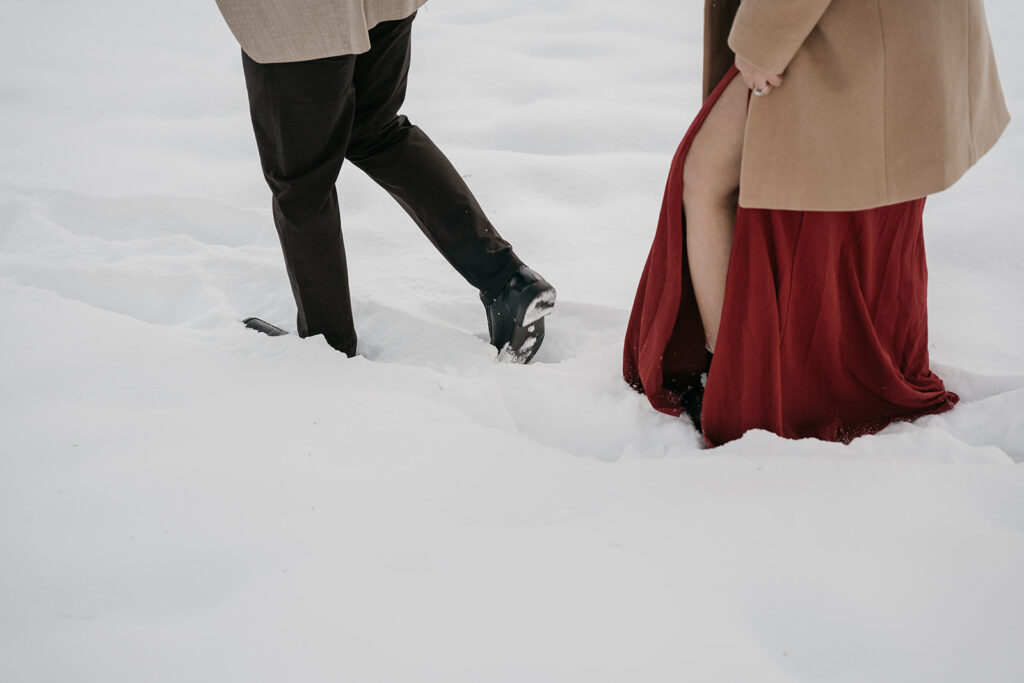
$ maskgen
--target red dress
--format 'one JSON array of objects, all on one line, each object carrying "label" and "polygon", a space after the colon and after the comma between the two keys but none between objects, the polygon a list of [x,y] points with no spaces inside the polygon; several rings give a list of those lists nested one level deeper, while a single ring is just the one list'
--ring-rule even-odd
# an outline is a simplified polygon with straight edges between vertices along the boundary
[{"label": "red dress", "polygon": [[[736,439],[749,429],[765,429],[788,438],[812,437],[844,442],[862,434],[876,432],[892,422],[948,410],[959,400],[930,369],[927,342],[927,274],[922,227],[923,199],[854,212],[809,212],[738,208],[720,330],[703,398],[703,433],[710,446]],[[706,370],[705,336],[689,275],[682,201],[683,165],[688,149],[715,102],[737,72],[734,67],[708,98],[681,143],[672,162],[657,231],[639,285],[625,339],[624,377],[661,412],[680,415],[684,394]]]}]

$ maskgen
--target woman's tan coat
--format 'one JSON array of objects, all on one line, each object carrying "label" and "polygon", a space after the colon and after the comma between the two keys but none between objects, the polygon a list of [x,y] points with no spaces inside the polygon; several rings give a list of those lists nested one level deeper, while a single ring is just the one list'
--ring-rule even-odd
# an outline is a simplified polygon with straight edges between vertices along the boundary
[{"label": "woman's tan coat", "polygon": [[383,21],[403,19],[415,12],[427,0],[216,0],[223,16],[244,51],[256,62],[265,63],[304,61],[314,59],[366,52],[370,48],[369,29]]},{"label": "woman's tan coat", "polygon": [[935,193],[949,187],[994,144],[1010,120],[1000,86],[982,0],[742,0],[705,0],[705,97],[735,58],[729,48],[763,70],[784,74],[784,84],[761,97],[751,97],[744,146],[740,199],[743,207],[806,210],[858,210],[901,202]]}]

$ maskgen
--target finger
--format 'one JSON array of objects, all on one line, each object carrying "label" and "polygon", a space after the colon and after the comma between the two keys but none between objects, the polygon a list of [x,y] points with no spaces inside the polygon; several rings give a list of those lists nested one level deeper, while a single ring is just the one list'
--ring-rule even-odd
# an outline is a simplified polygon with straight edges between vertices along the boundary
[{"label": "finger", "polygon": [[767,78],[768,85],[769,84],[776,87],[782,84],[782,75],[772,75]]}]

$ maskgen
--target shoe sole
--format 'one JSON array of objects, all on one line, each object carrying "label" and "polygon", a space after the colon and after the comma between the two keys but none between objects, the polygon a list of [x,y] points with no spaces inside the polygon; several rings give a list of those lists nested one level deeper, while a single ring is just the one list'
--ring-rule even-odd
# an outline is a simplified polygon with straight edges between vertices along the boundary
[{"label": "shoe sole", "polygon": [[550,313],[554,306],[556,298],[556,292],[552,289],[545,289],[531,301],[523,317],[522,326],[528,326],[539,320]]},{"label": "shoe sole", "polygon": [[537,283],[537,291],[523,313],[522,318],[515,320],[510,341],[499,351],[498,356],[499,361],[520,364],[529,363],[537,354],[543,340],[545,332],[543,319],[552,312],[556,298],[556,293],[554,289],[541,283]]}]

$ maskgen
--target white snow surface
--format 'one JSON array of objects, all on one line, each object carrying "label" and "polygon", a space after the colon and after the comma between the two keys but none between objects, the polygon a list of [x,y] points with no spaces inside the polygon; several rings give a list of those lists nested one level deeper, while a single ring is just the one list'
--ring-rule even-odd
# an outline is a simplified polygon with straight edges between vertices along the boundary
[{"label": "white snow surface", "polygon": [[658,414],[620,379],[621,343],[630,304],[654,232],[669,161],[699,102],[701,2],[586,0],[433,0],[415,21],[413,67],[406,112],[448,152],[505,238],[561,295],[536,364],[497,364],[478,299],[384,192],[349,167],[340,186],[362,356],[347,360],[319,339],[269,338],[244,329],[238,320],[254,314],[294,330],[294,311],[249,123],[238,49],[211,0],[170,3],[151,0],[0,0],[0,679],[3,683],[354,682],[1006,682],[1024,680],[1024,253],[1019,206],[1024,175],[1024,8],[1018,0],[988,0],[989,17],[1013,122],[996,149],[951,190],[929,200],[925,219],[930,262],[931,350],[935,368],[964,400],[953,412],[895,426],[846,446],[753,433],[720,449],[705,450],[689,421]]}]

